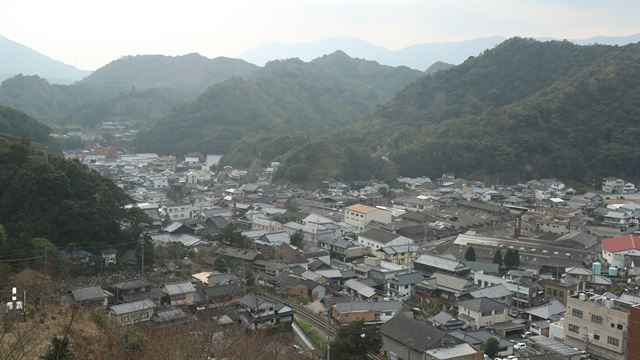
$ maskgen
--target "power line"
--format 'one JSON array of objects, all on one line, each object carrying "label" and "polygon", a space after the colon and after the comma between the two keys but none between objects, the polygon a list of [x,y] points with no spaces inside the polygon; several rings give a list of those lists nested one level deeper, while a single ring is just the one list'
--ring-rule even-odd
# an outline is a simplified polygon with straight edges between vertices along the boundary
[{"label": "power line", "polygon": [[35,257],[24,258],[18,259],[0,259],[0,262],[14,262],[30,260],[44,258],[44,256],[37,256]]},{"label": "power line", "polygon": [[[120,243],[106,245],[102,245],[83,247],[78,248],[82,250],[91,249],[105,249],[114,247],[118,247],[128,245],[136,245],[138,242],[124,242]],[[35,251],[27,251],[23,252],[9,254],[0,255],[0,258],[12,257],[19,255],[31,254]],[[67,248],[63,247],[57,247],[52,245],[48,248],[54,248],[59,251],[68,250]],[[0,259],[0,262],[4,260]]]}]

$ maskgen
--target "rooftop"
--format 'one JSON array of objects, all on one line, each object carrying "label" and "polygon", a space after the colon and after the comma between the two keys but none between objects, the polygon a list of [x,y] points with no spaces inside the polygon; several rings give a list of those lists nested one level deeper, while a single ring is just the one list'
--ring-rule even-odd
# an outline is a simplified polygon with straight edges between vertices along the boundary
[{"label": "rooftop", "polygon": [[349,210],[355,212],[365,214],[379,210],[379,209],[365,205],[361,204],[355,204],[345,208],[345,210]]},{"label": "rooftop", "polygon": [[632,250],[640,250],[640,235],[631,234],[621,236],[609,238],[602,240],[602,249],[608,252],[613,253]]}]

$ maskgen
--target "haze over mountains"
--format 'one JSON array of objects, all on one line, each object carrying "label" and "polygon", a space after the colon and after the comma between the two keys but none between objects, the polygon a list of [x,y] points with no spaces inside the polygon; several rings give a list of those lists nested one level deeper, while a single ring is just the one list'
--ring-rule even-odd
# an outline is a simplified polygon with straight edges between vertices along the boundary
[{"label": "haze over mountains", "polygon": [[[470,56],[474,56],[503,42],[507,38],[500,36],[496,36],[456,42],[431,43],[415,44],[395,51],[352,37],[335,37],[307,43],[288,43],[270,42],[249,50],[239,55],[239,57],[255,64],[262,65],[271,60],[283,59],[297,57],[304,61],[309,61],[320,56],[341,50],[353,57],[376,61],[383,65],[398,66],[402,65],[423,71],[433,64],[438,61],[453,64],[460,64]],[[580,45],[600,44],[607,45],[623,45],[640,41],[640,33],[627,36],[602,36],[571,41]],[[553,38],[543,38],[544,42]]]},{"label": "haze over mountains", "polygon": [[25,75],[39,75],[53,83],[62,84],[70,84],[85,77],[91,73],[90,71],[82,70],[75,67],[53,59],[35,50],[0,35],[0,81],[21,73]]}]

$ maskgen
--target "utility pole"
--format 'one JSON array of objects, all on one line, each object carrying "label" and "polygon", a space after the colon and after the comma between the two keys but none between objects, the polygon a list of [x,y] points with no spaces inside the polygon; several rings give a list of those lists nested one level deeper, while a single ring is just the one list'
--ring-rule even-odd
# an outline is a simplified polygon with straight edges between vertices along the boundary
[{"label": "utility pole", "polygon": [[141,273],[143,280],[144,278],[144,242],[145,240],[143,236],[141,239]]}]

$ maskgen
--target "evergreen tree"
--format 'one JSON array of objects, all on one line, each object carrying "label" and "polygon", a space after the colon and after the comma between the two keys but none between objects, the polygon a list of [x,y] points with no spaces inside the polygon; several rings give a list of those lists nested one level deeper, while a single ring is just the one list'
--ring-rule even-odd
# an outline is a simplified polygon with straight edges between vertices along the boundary
[{"label": "evergreen tree", "polygon": [[513,256],[514,267],[519,267],[520,265],[520,258],[519,251],[514,249]]},{"label": "evergreen tree", "polygon": [[72,343],[68,336],[64,336],[54,335],[48,348],[46,353],[43,357],[44,360],[75,360],[75,355]]},{"label": "evergreen tree", "polygon": [[476,261],[476,256],[475,251],[473,247],[469,247],[466,252],[465,255],[465,260],[470,261]]},{"label": "evergreen tree", "polygon": [[290,244],[295,246],[302,249],[304,240],[304,235],[301,230],[297,230],[290,238]]},{"label": "evergreen tree", "polygon": [[484,347],[484,353],[491,358],[495,357],[499,350],[499,343],[497,339],[493,337],[491,337],[485,342]]},{"label": "evergreen tree", "polygon": [[220,255],[217,255],[215,259],[214,268],[216,271],[226,273],[228,270],[228,265],[224,256],[219,254]]},{"label": "evergreen tree", "polygon": [[513,256],[513,252],[511,249],[507,249],[507,250],[504,257],[504,263],[505,267],[510,268],[512,268],[514,263]]},{"label": "evergreen tree", "polygon": [[373,326],[365,326],[364,322],[360,320],[339,328],[337,334],[330,347],[330,358],[338,360],[367,359],[367,352],[378,353],[382,346],[382,339],[379,330]]},{"label": "evergreen tree", "polygon": [[504,265],[503,264],[503,259],[502,254],[500,249],[496,250],[496,251],[494,255],[493,262],[493,263],[497,264],[500,266]]}]

